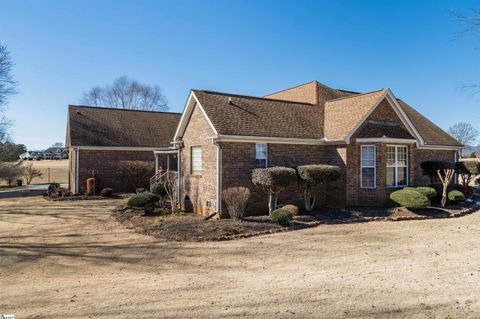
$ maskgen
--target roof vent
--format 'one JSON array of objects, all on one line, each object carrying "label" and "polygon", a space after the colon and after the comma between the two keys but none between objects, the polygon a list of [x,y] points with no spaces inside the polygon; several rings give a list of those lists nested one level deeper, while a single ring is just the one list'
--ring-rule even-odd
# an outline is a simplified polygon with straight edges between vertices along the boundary
[{"label": "roof vent", "polygon": [[228,104],[233,105],[233,102],[231,97],[229,97],[228,100]]}]

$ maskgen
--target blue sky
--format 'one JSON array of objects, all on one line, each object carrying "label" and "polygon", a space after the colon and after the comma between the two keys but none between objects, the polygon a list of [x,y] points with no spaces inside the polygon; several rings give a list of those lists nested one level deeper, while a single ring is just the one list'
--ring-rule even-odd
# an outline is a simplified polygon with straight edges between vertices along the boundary
[{"label": "blue sky", "polygon": [[330,86],[357,91],[366,91],[386,87],[445,129],[459,121],[470,122],[480,129],[479,95],[474,98],[463,86],[480,82],[480,39],[478,35],[456,36],[463,27],[450,16],[449,10],[468,13],[471,8],[480,8],[480,1],[255,1],[15,1],[0,0],[0,40],[8,46],[15,62],[14,75],[19,84],[20,93],[9,101],[7,116],[16,122],[12,134],[13,140],[34,149],[46,147],[65,138],[67,104],[77,104],[82,94],[94,85],[107,84],[120,75],[126,75],[148,84],[158,84],[167,96],[171,111],[181,111],[190,88],[197,88],[254,95],[262,95],[315,79]]}]

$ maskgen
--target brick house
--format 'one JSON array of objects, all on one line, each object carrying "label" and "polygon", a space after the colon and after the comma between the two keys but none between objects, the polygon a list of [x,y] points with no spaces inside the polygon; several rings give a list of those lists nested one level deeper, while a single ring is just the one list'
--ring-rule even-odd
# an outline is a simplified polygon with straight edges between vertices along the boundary
[{"label": "brick house", "polygon": [[[327,164],[338,165],[342,171],[342,178],[320,194],[320,204],[332,206],[383,205],[387,203],[389,192],[407,185],[420,185],[429,183],[429,179],[422,175],[420,164],[423,160],[438,159],[452,162],[456,160],[461,144],[403,101],[395,97],[390,89],[361,93],[331,88],[315,81],[303,84],[261,97],[257,97],[200,90],[191,91],[173,139],[178,150],[180,199],[181,204],[203,214],[222,210],[222,190],[235,186],[246,186],[253,190],[248,207],[249,213],[261,213],[267,210],[265,194],[260,190],[255,189],[251,182],[251,171],[257,167],[285,166],[290,167],[309,164]],[[282,193],[278,202],[302,204],[302,193],[293,189]]]},{"label": "brick house", "polygon": [[155,166],[157,171],[162,167],[177,170],[177,164],[176,151],[172,151],[171,141],[180,118],[181,114],[177,113],[145,111],[70,105],[68,111],[66,142],[70,160],[69,171],[69,189],[74,193],[84,193],[86,189],[86,180],[94,174],[100,180],[100,187],[110,187],[117,191],[123,191],[132,190],[122,181],[122,177],[117,174],[116,167],[120,161],[129,160],[138,160],[150,162]]}]

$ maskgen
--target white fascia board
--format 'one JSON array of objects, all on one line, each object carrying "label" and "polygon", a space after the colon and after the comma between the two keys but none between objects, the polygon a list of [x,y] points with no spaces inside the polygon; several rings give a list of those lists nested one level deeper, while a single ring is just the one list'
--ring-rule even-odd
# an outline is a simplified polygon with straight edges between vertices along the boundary
[{"label": "white fascia board", "polygon": [[176,154],[178,153],[178,149],[169,149],[167,150],[156,150],[152,152],[155,154]]},{"label": "white fascia board", "polygon": [[215,134],[218,134],[217,130],[216,130],[201,104],[198,100],[193,91],[191,91],[183,112],[175,133],[173,140],[176,141],[182,136],[186,128],[191,115],[193,111],[195,106],[198,106],[204,116]]},{"label": "white fascia board", "polygon": [[418,145],[423,145],[426,143],[425,142],[417,130],[398,102],[392,91],[389,89],[387,89],[387,94],[390,99],[390,102],[394,104],[394,109],[397,113],[397,114],[401,119],[404,124],[412,135],[419,141]]},{"label": "white fascia board", "polygon": [[119,146],[121,147],[113,146],[76,146],[74,147],[78,150],[89,150],[110,151],[153,151],[163,149],[160,147],[127,147]]},{"label": "white fascia board", "polygon": [[356,142],[361,143],[390,143],[409,144],[413,144],[417,142],[417,140],[415,139],[409,139],[389,138],[383,137],[381,138],[358,138],[357,137]]},{"label": "white fascia board", "polygon": [[344,140],[337,140],[315,139],[286,138],[274,137],[252,136],[226,135],[216,135],[209,138],[218,142],[239,142],[260,143],[283,144],[291,144],[314,145],[342,144],[346,144]]},{"label": "white fascia board", "polygon": [[422,145],[417,147],[418,149],[437,150],[453,150],[457,151],[463,148],[463,147],[456,146],[440,145]]}]

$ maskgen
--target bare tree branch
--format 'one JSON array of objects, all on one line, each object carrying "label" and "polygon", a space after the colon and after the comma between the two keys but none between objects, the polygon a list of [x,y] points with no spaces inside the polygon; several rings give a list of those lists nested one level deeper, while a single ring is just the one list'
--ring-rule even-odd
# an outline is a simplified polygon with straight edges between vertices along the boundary
[{"label": "bare tree branch", "polygon": [[448,133],[454,137],[462,144],[466,146],[471,145],[476,141],[479,135],[479,131],[473,127],[470,123],[461,122],[454,125],[449,128]]},{"label": "bare tree branch", "polygon": [[114,80],[113,84],[102,87],[95,86],[88,92],[84,94],[81,100],[82,103],[94,106],[102,106],[129,109],[134,109],[154,111],[161,111],[169,109],[166,99],[161,90],[158,86],[153,86],[140,83],[137,81],[124,76],[122,76]]}]

